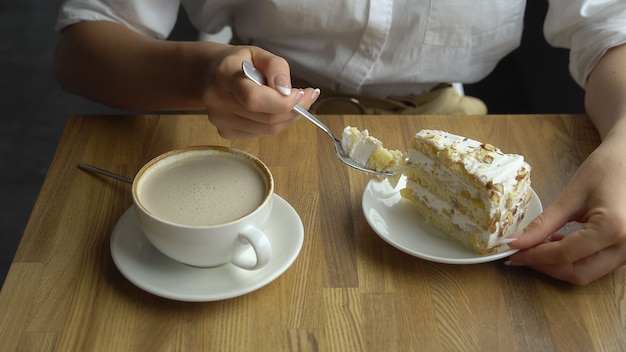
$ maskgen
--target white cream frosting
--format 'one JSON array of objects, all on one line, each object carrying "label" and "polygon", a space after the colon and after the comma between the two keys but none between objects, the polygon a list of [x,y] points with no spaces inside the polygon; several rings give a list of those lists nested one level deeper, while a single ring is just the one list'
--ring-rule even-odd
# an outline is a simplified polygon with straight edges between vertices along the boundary
[{"label": "white cream frosting", "polygon": [[[463,164],[466,171],[475,176],[485,185],[489,182],[495,183],[514,183],[515,177],[522,166],[525,166],[530,172],[530,168],[524,160],[523,156],[514,154],[505,154],[497,148],[490,146],[494,150],[488,150],[484,148],[485,144],[469,138],[456,135],[442,131],[432,130],[422,130],[416,134],[415,138],[418,138],[440,150],[448,149],[450,159],[455,162]],[[424,156],[414,155],[416,151],[410,148],[409,153],[409,161],[425,163],[434,163],[431,159]],[[491,162],[484,162],[484,156],[492,157]]]},{"label": "white cream frosting", "polygon": [[382,142],[375,138],[369,135],[368,130],[359,131],[356,127],[348,126],[344,128],[341,141],[344,153],[348,155],[362,165],[367,166],[370,159],[376,150],[382,146]]}]

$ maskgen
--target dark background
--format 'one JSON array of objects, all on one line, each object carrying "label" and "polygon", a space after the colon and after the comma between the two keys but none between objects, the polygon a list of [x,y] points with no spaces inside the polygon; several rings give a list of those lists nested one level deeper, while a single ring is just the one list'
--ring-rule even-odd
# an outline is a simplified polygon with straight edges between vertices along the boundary
[{"label": "dark background", "polygon": [[[0,0],[0,286],[4,280],[67,119],[71,114],[126,113],[123,111],[109,108],[63,92],[56,83],[52,70],[52,58],[58,35],[53,29],[57,12],[62,0]],[[481,97],[487,104],[491,113],[583,113],[583,92],[574,82],[567,71],[568,55],[566,50],[552,48],[546,43],[542,33],[542,26],[547,6],[546,1],[528,1],[525,31],[521,47],[504,59],[490,76],[480,83],[465,86],[466,94]],[[193,40],[197,35],[183,14],[171,38]]]}]

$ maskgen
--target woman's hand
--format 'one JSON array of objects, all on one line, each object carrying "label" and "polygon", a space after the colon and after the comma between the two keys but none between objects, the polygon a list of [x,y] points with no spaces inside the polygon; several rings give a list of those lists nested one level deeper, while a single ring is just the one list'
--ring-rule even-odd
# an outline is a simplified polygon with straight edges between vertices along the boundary
[{"label": "woman's hand", "polygon": [[[584,161],[566,187],[549,207],[521,232],[510,236],[520,238],[508,245],[522,250],[510,257],[509,266],[528,266],[558,279],[581,285],[586,284],[607,274],[626,263],[626,44],[609,49],[596,65],[588,77],[585,100],[587,112],[603,140],[600,146]],[[570,221],[581,223],[583,227],[566,235],[553,233]]]},{"label": "woman's hand", "polygon": [[[252,138],[267,135],[276,134],[288,128],[298,118],[298,114],[292,111],[293,106],[299,103],[304,107],[308,109],[318,96],[318,92],[311,88],[301,89],[291,89],[289,66],[285,60],[259,48],[247,46],[235,46],[225,50],[219,58],[210,63],[202,99],[207,109],[209,119],[217,128],[222,137],[232,139]],[[252,62],[255,67],[265,75],[269,86],[260,86],[244,76],[242,70],[242,64],[243,60]]]},{"label": "woman's hand", "polygon": [[[508,246],[522,250],[511,256],[507,264],[513,266],[527,266],[558,279],[581,285],[587,284],[611,272],[626,263],[626,158],[623,154],[626,150],[626,141],[615,138],[605,140],[586,160],[579,168],[570,182],[553,203],[549,206],[521,232],[510,237],[520,237]],[[554,234],[569,221],[581,222],[582,227],[568,234]]]}]

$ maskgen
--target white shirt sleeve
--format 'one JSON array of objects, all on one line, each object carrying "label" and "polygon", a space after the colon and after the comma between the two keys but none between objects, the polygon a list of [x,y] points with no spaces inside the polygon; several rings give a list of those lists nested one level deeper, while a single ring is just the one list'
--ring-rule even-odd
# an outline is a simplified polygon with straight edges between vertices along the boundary
[{"label": "white shirt sleeve", "polygon": [[626,1],[622,0],[549,0],[550,5],[546,19],[544,30],[545,35],[549,43],[557,47],[570,48],[570,62],[569,69],[573,77],[580,86],[585,87],[588,76],[604,53],[612,47],[626,43]]},{"label": "white shirt sleeve", "polygon": [[138,0],[66,0],[61,7],[55,29],[60,30],[66,26],[85,21],[108,21],[120,23],[142,34],[161,39],[166,38],[172,30],[175,25],[180,5],[180,0],[150,0],[146,1]]}]

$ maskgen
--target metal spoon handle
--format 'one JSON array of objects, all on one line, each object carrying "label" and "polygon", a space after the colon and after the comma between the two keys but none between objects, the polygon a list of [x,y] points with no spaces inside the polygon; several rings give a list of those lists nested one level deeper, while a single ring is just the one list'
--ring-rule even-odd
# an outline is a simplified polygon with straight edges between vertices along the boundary
[{"label": "metal spoon handle", "polygon": [[118,174],[87,164],[81,163],[80,163],[76,166],[80,169],[89,172],[103,175],[131,184],[135,181],[134,180]]}]

